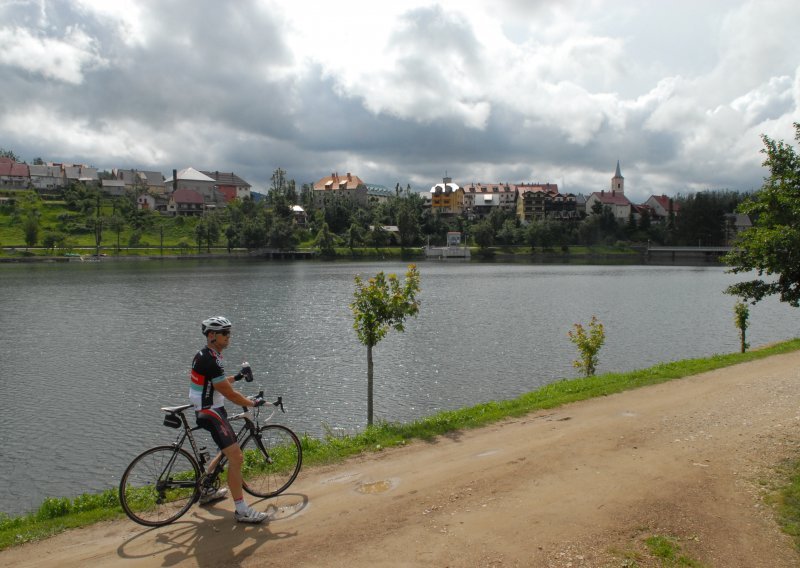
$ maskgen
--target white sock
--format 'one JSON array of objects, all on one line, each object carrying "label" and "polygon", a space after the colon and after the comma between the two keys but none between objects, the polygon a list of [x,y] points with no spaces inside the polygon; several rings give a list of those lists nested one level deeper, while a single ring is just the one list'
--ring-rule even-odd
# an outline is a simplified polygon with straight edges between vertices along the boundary
[{"label": "white sock", "polygon": [[249,509],[243,497],[242,499],[234,500],[236,512],[242,515],[246,515]]}]

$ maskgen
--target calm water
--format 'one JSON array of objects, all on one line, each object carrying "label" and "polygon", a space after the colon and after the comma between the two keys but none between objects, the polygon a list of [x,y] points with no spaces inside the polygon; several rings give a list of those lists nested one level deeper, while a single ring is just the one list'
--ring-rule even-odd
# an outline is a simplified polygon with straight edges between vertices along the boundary
[{"label": "calm water", "polygon": [[[245,359],[251,363],[257,377],[249,392],[262,385],[268,394],[284,395],[288,413],[279,420],[300,432],[320,437],[328,430],[354,432],[366,422],[366,350],[355,338],[350,308],[355,273],[404,272],[405,263],[283,263],[154,261],[150,262],[0,265],[0,309],[6,342],[0,354],[0,384],[6,397],[3,411],[0,511],[15,514],[36,508],[45,496],[68,496],[115,487],[126,464],[143,448],[172,440],[174,431],[162,427],[160,406],[186,402],[190,359],[203,342],[199,322],[208,315],[225,314],[234,322],[234,336],[225,356],[230,371]],[[738,335],[733,323],[733,299],[721,291],[736,278],[720,268],[571,266],[421,263],[423,309],[404,334],[392,333],[375,348],[375,418],[401,422],[488,400],[510,398],[557,379],[577,376],[571,365],[576,353],[566,334],[574,322],[587,322],[595,313],[606,327],[607,341],[601,353],[599,372],[635,369],[659,362],[738,350]],[[751,307],[750,343],[754,346],[798,336],[796,312],[774,300]]]}]

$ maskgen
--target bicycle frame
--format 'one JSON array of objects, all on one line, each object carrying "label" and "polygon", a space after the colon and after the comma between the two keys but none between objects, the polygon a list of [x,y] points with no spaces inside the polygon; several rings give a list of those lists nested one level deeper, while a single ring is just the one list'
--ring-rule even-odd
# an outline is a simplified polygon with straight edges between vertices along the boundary
[{"label": "bicycle frame", "polygon": [[[160,445],[145,451],[136,457],[125,470],[119,485],[120,501],[125,512],[135,522],[148,526],[162,526],[174,521],[186,512],[188,508],[210,489],[218,489],[221,475],[228,461],[224,453],[220,452],[211,459],[206,448],[200,446],[206,439],[198,439],[193,433],[204,428],[200,426],[191,427],[187,413],[193,405],[184,405],[161,408],[165,412],[164,425],[179,429],[172,443]],[[255,497],[270,498],[282,493],[296,478],[302,463],[302,448],[299,438],[288,427],[268,423],[279,407],[283,411],[282,397],[271,403],[272,409],[260,403],[263,399],[263,391],[250,399],[259,402],[259,406],[251,408],[242,407],[242,413],[228,415],[229,422],[242,420],[243,424],[236,434],[236,440],[244,451],[248,475],[253,476],[243,481],[243,489]],[[281,464],[282,471],[270,469],[277,463]],[[288,464],[283,465],[284,458],[288,456]]]},{"label": "bicycle frame", "polygon": [[[201,473],[200,484],[208,483],[209,479],[213,482],[222,471],[227,463],[227,457],[222,453],[213,471],[208,471],[205,466],[209,461],[213,461],[208,451],[199,447],[192,432],[204,429],[200,426],[190,426],[184,410],[173,412],[181,419],[183,430],[177,437],[172,446],[177,450],[183,447],[187,439],[191,447],[193,456],[199,466]],[[249,408],[243,408],[243,412],[228,417],[229,422],[244,420],[244,424],[237,434],[237,442],[241,447],[249,437],[253,436],[259,448],[264,451],[261,440],[256,435],[258,429],[256,422],[257,418]],[[163,474],[169,471],[174,461],[175,455],[166,466]],[[275,409],[263,421],[267,421],[274,415]],[[282,403],[280,398],[277,404],[282,407]]]}]

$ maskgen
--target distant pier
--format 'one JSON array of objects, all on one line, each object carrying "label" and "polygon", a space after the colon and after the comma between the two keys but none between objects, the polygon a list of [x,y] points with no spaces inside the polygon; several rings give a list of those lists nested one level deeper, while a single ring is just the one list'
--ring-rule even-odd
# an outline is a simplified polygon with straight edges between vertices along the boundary
[{"label": "distant pier", "polygon": [[646,250],[646,258],[648,262],[672,262],[689,260],[697,262],[720,264],[723,256],[731,251],[733,247],[727,246],[716,247],[710,246],[700,246],[696,247],[686,246],[648,246]]},{"label": "distant pier", "polygon": [[318,257],[318,251],[298,250],[261,249],[250,252],[250,257],[262,258],[270,260],[308,260]]},{"label": "distant pier", "polygon": [[424,248],[426,259],[438,259],[442,260],[447,259],[461,259],[470,260],[470,248],[463,246],[430,247],[429,246]]}]

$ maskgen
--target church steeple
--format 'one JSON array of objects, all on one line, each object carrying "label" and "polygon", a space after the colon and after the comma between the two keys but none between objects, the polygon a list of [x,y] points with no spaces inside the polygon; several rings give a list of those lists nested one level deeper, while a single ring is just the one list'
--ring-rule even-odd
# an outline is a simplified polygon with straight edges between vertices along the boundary
[{"label": "church steeple", "polygon": [[624,196],[624,178],[621,173],[619,159],[617,162],[615,174],[611,182],[611,189],[612,193],[618,193]]}]

